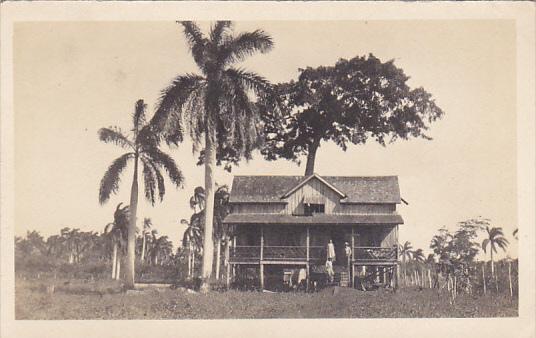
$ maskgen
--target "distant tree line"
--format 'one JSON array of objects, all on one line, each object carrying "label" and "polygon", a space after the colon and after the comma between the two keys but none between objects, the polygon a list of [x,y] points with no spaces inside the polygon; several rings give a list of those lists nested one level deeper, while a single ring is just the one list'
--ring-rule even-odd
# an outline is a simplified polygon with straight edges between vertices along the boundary
[{"label": "distant tree line", "polygon": [[[409,241],[399,245],[399,255],[401,266],[401,285],[418,285],[422,287],[445,288],[455,293],[460,292],[472,293],[476,289],[484,293],[493,289],[499,293],[499,286],[504,291],[509,291],[512,296],[518,291],[517,283],[518,279],[517,264],[517,259],[505,258],[498,262],[501,267],[501,271],[497,273],[495,255],[499,249],[506,251],[509,243],[501,227],[490,227],[490,219],[480,218],[474,218],[458,223],[456,230],[452,232],[445,228],[439,229],[437,234],[432,238],[430,245],[432,252],[426,258],[422,249],[414,249]],[[490,262],[478,262],[474,259],[479,253],[481,249],[486,255],[489,251]],[[518,229],[513,231],[512,236],[517,240]],[[480,233],[484,235],[482,242],[477,241]]]}]

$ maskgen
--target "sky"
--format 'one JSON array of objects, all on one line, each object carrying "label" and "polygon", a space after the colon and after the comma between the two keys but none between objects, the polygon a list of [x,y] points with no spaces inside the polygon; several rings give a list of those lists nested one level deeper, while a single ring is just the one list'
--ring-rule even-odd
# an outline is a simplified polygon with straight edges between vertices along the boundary
[{"label": "sky", "polygon": [[[516,41],[514,22],[505,20],[406,21],[242,21],[234,23],[236,32],[263,29],[272,36],[275,46],[271,52],[254,56],[239,65],[262,75],[274,83],[296,79],[300,68],[334,64],[339,59],[372,53],[383,61],[392,60],[410,76],[409,86],[426,88],[445,112],[444,118],[434,123],[428,133],[434,140],[415,139],[397,142],[383,147],[371,141],[365,145],[350,146],[346,152],[331,143],[322,143],[317,154],[315,170],[320,175],[362,176],[398,175],[402,197],[410,204],[397,206],[405,222],[400,227],[400,242],[410,241],[415,248],[422,248],[428,253],[431,237],[443,226],[453,230],[458,222],[479,216],[491,219],[493,226],[502,227],[511,244],[507,254],[517,258],[517,244],[511,233],[517,226],[516,181]],[[115,207],[120,202],[128,203],[132,176],[132,167],[123,173],[119,193],[102,206],[97,202],[100,179],[112,161],[123,153],[121,148],[98,141],[97,130],[102,127],[118,126],[125,130],[130,128],[135,102],[142,97],[148,105],[148,115],[152,114],[160,92],[176,75],[198,72],[179,26],[173,22],[23,22],[14,25],[15,178],[15,235],[24,235],[27,230],[37,230],[45,236],[57,233],[63,227],[75,227],[85,231],[100,231],[112,220]],[[140,197],[139,218],[150,217],[159,233],[167,235],[177,245],[184,229],[179,220],[192,214],[188,202],[195,186],[203,185],[203,168],[195,165],[197,158],[188,139],[177,148],[164,148],[176,161],[186,179],[184,189],[176,190],[169,183],[163,202],[152,206]],[[219,167],[215,176],[218,184],[232,184],[232,174],[261,174],[302,175],[305,167],[285,160],[267,162],[258,155],[251,161],[242,163],[229,174]],[[201,23],[205,30],[209,23]]]}]

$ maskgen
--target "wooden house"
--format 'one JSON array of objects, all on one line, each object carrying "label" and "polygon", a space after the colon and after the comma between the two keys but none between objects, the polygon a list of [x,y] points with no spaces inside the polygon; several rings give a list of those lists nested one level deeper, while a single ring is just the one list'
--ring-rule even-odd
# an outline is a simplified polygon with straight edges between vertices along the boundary
[{"label": "wooden house", "polygon": [[[350,176],[320,176],[316,174],[309,176],[234,176],[230,197],[231,212],[223,221],[234,229],[228,254],[227,282],[242,277],[244,273],[254,272],[262,289],[269,278],[283,281],[285,271],[291,268],[305,268],[308,280],[314,271],[322,271],[327,259],[327,245],[330,240],[334,243],[336,272],[347,273],[352,286],[357,286],[360,276],[373,275],[375,281],[396,286],[396,273],[398,257],[398,226],[404,222],[396,209],[401,200],[397,176],[356,177]],[[345,242],[352,250],[348,261],[345,250]]]}]

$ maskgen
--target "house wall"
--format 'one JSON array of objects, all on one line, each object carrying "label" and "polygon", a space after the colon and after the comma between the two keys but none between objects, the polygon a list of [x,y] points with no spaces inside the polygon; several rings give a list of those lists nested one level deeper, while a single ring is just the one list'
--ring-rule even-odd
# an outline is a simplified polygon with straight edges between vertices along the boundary
[{"label": "house wall", "polygon": [[236,203],[238,204],[233,204],[233,208],[232,213],[251,214],[281,214],[285,212],[286,208],[286,204],[277,204],[257,203],[259,204],[252,203],[240,204]]},{"label": "house wall", "polygon": [[325,214],[333,214],[336,206],[339,202],[340,197],[331,189],[319,180],[314,178],[301,187],[284,200],[287,201],[286,214],[293,214],[300,215],[304,213],[303,201],[304,197],[322,197],[325,201]]},{"label": "house wall", "polygon": [[378,246],[383,247],[391,247],[397,244],[397,234],[395,225],[364,225],[362,226],[357,226],[354,233],[355,237],[355,246],[370,246],[374,247]]},{"label": "house wall", "polygon": [[283,200],[287,204],[257,203],[233,203],[233,213],[252,214],[278,214],[303,215],[304,211],[303,199],[308,197],[317,198],[322,198],[325,202],[325,214],[384,214],[396,212],[396,204],[350,204],[340,203],[340,197],[331,189],[318,179],[314,178],[298,189],[287,198]]},{"label": "house wall", "polygon": [[385,214],[392,213],[396,211],[396,204],[344,204],[337,203],[333,211],[334,214]]}]

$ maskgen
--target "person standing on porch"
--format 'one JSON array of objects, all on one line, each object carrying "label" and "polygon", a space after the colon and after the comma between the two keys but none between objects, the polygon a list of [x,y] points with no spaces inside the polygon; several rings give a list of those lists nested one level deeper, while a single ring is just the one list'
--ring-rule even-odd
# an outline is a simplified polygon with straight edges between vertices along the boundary
[{"label": "person standing on porch", "polygon": [[345,242],[345,253],[347,260],[347,265],[348,273],[350,274],[351,259],[352,253],[352,249],[350,247],[348,242]]},{"label": "person standing on porch", "polygon": [[325,265],[326,269],[326,272],[328,276],[328,283],[333,283],[334,277],[333,263],[331,259],[332,258],[328,258]]},{"label": "person standing on porch", "polygon": [[331,239],[330,239],[327,246],[327,259],[332,261],[333,263],[336,259],[336,257],[334,245]]}]

